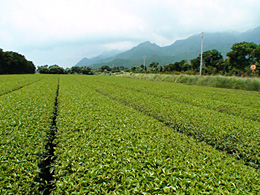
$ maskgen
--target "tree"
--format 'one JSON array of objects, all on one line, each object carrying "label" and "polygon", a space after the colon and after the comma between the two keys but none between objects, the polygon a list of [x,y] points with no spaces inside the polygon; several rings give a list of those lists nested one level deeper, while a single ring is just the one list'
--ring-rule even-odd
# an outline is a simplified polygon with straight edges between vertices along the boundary
[{"label": "tree", "polygon": [[155,62],[152,62],[148,65],[149,69],[148,67],[148,72],[156,72],[158,68],[159,63]]},{"label": "tree", "polygon": [[169,72],[176,71],[180,72],[182,71],[186,71],[191,69],[191,66],[187,60],[182,60],[182,61],[164,65],[163,67],[163,71]]},{"label": "tree", "polygon": [[189,64],[187,60],[183,60],[179,62],[180,71],[189,71],[187,70],[191,69],[191,65]]},{"label": "tree", "polygon": [[4,53],[2,49],[0,49],[0,74],[31,74],[35,72],[35,68],[34,64],[30,61],[26,60],[26,58],[22,55],[18,53],[10,51]]},{"label": "tree", "polygon": [[103,65],[100,69],[101,72],[110,71],[112,69],[107,65]]},{"label": "tree", "polygon": [[83,66],[85,67],[81,67],[81,73],[85,75],[92,75],[93,73],[90,67],[89,67]]},{"label": "tree", "polygon": [[39,66],[37,70],[37,72],[41,73],[42,74],[81,74],[92,75],[93,73],[91,69],[91,68],[84,66],[83,67],[75,66],[71,68],[66,68],[64,71],[64,68],[60,67],[57,65],[53,65],[49,67],[47,66],[49,65],[45,65],[43,66]]},{"label": "tree", "polygon": [[229,71],[229,60],[227,59],[223,60],[222,58],[221,61],[220,59],[216,65],[218,72],[218,73],[223,74],[227,74]]},{"label": "tree", "polygon": [[171,67],[171,71],[176,71],[180,72],[182,69],[181,64],[183,63],[179,62],[176,62],[169,67]]},{"label": "tree", "polygon": [[6,68],[7,70],[6,60],[5,62],[5,57],[4,53],[2,49],[0,49],[0,74],[4,74],[7,72]]},{"label": "tree", "polygon": [[174,71],[174,64],[167,64],[163,66],[163,70],[166,72],[169,72]]},{"label": "tree", "polygon": [[41,73],[42,74],[64,74],[65,72],[64,68],[60,67],[57,65],[53,65],[48,67],[48,65],[43,65],[45,66],[38,66],[37,72]]},{"label": "tree", "polygon": [[260,43],[255,50],[254,49],[253,56],[255,61],[259,63],[260,63]]},{"label": "tree", "polygon": [[255,56],[254,52],[257,47],[258,46],[254,43],[251,43],[244,42],[240,43],[236,43],[233,45],[231,49],[233,51],[228,52],[227,55],[229,57],[230,65],[236,69],[243,72],[247,69],[245,68],[251,65],[251,64],[255,62],[255,57],[258,55]]},{"label": "tree", "polygon": [[220,60],[223,60],[223,57],[219,51],[218,53],[218,51],[214,49],[209,51],[203,52],[203,60],[206,67],[210,67],[217,68],[217,65]]},{"label": "tree", "polygon": [[57,65],[53,65],[49,67],[49,74],[64,74],[65,72],[64,68],[60,67]]},{"label": "tree", "polygon": [[140,67],[136,66],[133,66],[131,69],[132,72],[134,72]]},{"label": "tree", "polygon": [[[219,62],[223,61],[223,57],[220,52],[216,51],[218,50],[212,49],[214,50],[211,50],[203,52],[203,66],[206,68],[204,68],[208,74],[216,73],[222,70],[221,63]],[[196,58],[192,60],[191,59],[191,64],[192,70],[194,70],[198,71],[200,67],[201,55],[199,54],[200,55]]]},{"label": "tree", "polygon": [[201,57],[200,53],[199,56],[196,58],[191,60],[191,66],[193,71],[198,71],[200,67],[200,57],[201,59],[200,55]]},{"label": "tree", "polygon": [[37,71],[38,72],[41,74],[48,74],[49,73],[48,66],[49,65],[45,65],[43,66],[38,66]]},{"label": "tree", "polygon": [[82,73],[82,71],[81,67],[77,66],[73,66],[70,70],[70,73],[73,74],[77,73],[78,74]]},{"label": "tree", "polygon": [[149,68],[152,68],[157,69],[157,68],[159,64],[158,62],[151,62],[151,64],[149,64]]},{"label": "tree", "polygon": [[146,65],[145,67],[143,63],[141,66],[140,64],[140,68],[145,71],[146,69]]},{"label": "tree", "polygon": [[160,71],[158,72],[163,72],[164,70],[163,66],[159,66],[158,70]]},{"label": "tree", "polygon": [[113,73],[124,71],[125,71],[128,69],[123,66],[116,66],[114,67],[113,65],[113,69],[112,67],[110,71]]}]

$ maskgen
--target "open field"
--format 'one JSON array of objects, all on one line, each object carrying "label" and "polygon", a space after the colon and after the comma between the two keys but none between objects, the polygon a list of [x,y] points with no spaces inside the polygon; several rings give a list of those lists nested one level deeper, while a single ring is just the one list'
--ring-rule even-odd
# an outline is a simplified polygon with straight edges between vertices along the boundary
[{"label": "open field", "polygon": [[257,194],[260,190],[260,175],[259,171],[260,163],[260,93],[256,92],[187,85],[167,82],[152,81],[117,77],[70,75],[19,75],[15,76],[0,76],[0,129],[1,141],[0,178],[0,194],[139,194]]}]

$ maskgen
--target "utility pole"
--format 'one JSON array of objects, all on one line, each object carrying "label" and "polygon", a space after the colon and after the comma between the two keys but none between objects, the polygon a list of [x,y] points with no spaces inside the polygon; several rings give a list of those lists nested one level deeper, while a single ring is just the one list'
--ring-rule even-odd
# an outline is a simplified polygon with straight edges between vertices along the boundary
[{"label": "utility pole", "polygon": [[200,77],[202,74],[202,70],[203,56],[203,31],[201,34],[201,53],[200,66]]},{"label": "utility pole", "polygon": [[145,64],[145,60],[146,56],[145,55],[143,56],[144,60],[144,72],[146,68]]}]

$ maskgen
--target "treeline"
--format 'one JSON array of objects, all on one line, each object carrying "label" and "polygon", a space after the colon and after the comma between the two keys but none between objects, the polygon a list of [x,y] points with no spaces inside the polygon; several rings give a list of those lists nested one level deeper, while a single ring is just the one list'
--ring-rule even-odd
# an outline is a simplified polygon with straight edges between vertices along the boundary
[{"label": "treeline", "polygon": [[93,70],[96,72],[106,73],[108,72],[115,73],[119,73],[123,71],[124,72],[129,72],[129,69],[123,66],[115,66],[115,67],[113,66],[112,68],[106,65],[104,65],[98,69]]},{"label": "treeline", "polygon": [[0,74],[31,74],[35,73],[35,70],[36,68],[33,62],[27,60],[24,56],[20,54],[15,52],[9,51],[4,52],[1,48],[0,50]]},{"label": "treeline", "polygon": [[[253,74],[256,75],[260,75],[260,45],[253,43],[241,42],[243,43],[236,43],[232,46],[231,51],[227,53],[227,59],[224,59],[221,53],[215,49],[208,51],[203,52],[203,61],[202,70],[203,74],[210,75],[217,75],[215,74],[224,75],[249,76]],[[186,60],[182,60],[182,61],[169,64],[163,66],[159,66],[158,62],[153,62],[147,67],[143,65],[139,66],[135,66],[131,68],[131,72],[138,72],[161,73],[159,72],[168,73],[181,73],[196,74],[200,71],[200,66],[201,54],[196,58],[191,60],[190,62]],[[256,70],[252,71],[251,66],[253,64],[257,66]]]},{"label": "treeline", "polygon": [[[203,52],[203,60],[202,73],[205,75],[224,75],[229,76],[233,75],[238,76],[243,76],[260,75],[260,45],[253,43],[243,42],[241,43],[236,43],[232,46],[231,51],[226,54],[227,58],[225,60],[222,54],[218,51],[214,49],[212,50]],[[146,66],[143,64],[139,66],[134,66],[129,69],[123,66],[111,67],[104,65],[100,68],[96,69],[92,69],[86,66],[82,67],[75,66],[70,68],[65,69],[57,65],[52,65],[50,66],[46,65],[38,67],[37,72],[43,74],[83,74],[88,75],[104,73],[115,73],[126,72],[149,73],[163,73],[178,74],[182,73],[194,75],[199,73],[200,67],[200,63],[201,55],[189,61],[185,60],[178,62],[168,64],[160,66],[158,62],[153,62]],[[35,67],[33,62],[29,61],[22,55],[13,51],[4,52],[0,48],[0,74],[31,74],[35,73]],[[252,71],[251,65],[256,65],[256,70]]]},{"label": "treeline", "polygon": [[[253,76],[260,75],[260,45],[253,43],[244,42],[240,43],[236,43],[232,46],[231,51],[226,54],[226,60],[220,52],[215,49],[203,52],[203,56],[202,73],[205,75],[215,75],[238,76]],[[199,56],[189,61],[188,60],[184,60],[177,62],[164,65],[160,65],[156,62],[152,62],[147,66],[143,64],[139,66],[134,66],[131,68],[127,68],[123,66],[111,67],[107,65],[103,65],[102,67],[96,69],[92,69],[89,67],[81,67],[75,66],[71,68],[67,68],[65,69],[56,65],[49,66],[47,65],[38,67],[37,72],[44,74],[85,74],[89,75],[96,74],[106,74],[126,72],[145,73],[154,73],[185,74],[194,75],[198,74],[200,70],[200,66],[201,56],[197,55]],[[256,65],[256,70],[252,70],[251,67],[252,64]]]},{"label": "treeline", "polygon": [[43,65],[45,66],[38,66],[37,71],[38,73],[45,74],[77,74],[92,75],[93,73],[91,68],[86,66],[82,67],[75,66],[71,68],[67,68],[65,69],[57,65],[53,65],[49,66],[47,65]]},{"label": "treeline", "polygon": [[53,65],[49,66],[47,65],[43,65],[45,66],[38,66],[37,71],[38,73],[43,74],[79,74],[90,75],[102,73],[106,73],[110,72],[112,73],[116,73],[124,71],[125,72],[129,72],[130,70],[123,66],[112,67],[112,68],[106,65],[104,65],[101,67],[97,69],[91,69],[90,67],[84,66],[83,67],[75,66],[68,68],[65,69],[57,65]]}]

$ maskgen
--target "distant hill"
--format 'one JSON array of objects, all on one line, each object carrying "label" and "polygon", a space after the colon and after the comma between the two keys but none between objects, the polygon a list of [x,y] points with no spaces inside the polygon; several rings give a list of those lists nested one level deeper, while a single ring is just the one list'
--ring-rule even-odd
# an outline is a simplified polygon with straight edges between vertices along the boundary
[{"label": "distant hill", "polygon": [[[172,63],[186,59],[186,60],[190,60],[196,58],[200,54],[201,46],[201,33],[190,36],[186,39],[180,40],[175,41],[172,45],[161,47],[154,43],[147,41],[127,51],[114,55],[108,57],[102,56],[98,56],[90,60],[84,57],[78,64],[85,64],[94,68],[98,68],[103,65],[114,66],[124,66],[129,68],[135,65],[139,66],[144,63],[144,55],[145,57],[145,63],[149,64],[153,61],[157,62],[161,65]],[[223,57],[230,51],[233,44],[245,41],[246,42],[253,42],[260,45],[260,27],[254,29],[244,32],[230,32],[204,33],[203,46],[203,51],[215,49],[222,53]]]},{"label": "distant hill", "polygon": [[73,66],[80,66],[78,67],[87,66],[91,65],[91,60],[89,60],[89,59],[85,57],[82,59],[76,64]]},{"label": "distant hill", "polygon": [[109,59],[111,57],[116,55],[122,52],[123,51],[117,50],[111,50],[113,51],[104,52],[100,55],[92,58],[87,58],[85,57],[82,59],[76,64],[73,66],[90,66],[97,63],[101,63],[104,61],[102,60]]}]

